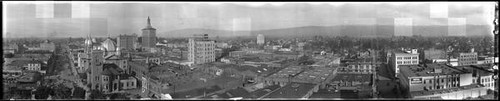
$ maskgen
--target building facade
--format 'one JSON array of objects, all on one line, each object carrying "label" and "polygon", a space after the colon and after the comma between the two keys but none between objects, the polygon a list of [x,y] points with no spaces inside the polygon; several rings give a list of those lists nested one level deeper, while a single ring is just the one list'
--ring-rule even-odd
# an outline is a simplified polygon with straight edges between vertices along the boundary
[{"label": "building facade", "polygon": [[137,40],[137,35],[135,34],[133,35],[119,35],[117,39],[118,45],[117,45],[119,49],[124,50],[134,50],[136,48],[135,45],[135,44]]},{"label": "building facade", "polygon": [[419,54],[415,52],[417,51],[415,50],[413,50],[413,51],[409,53],[399,52],[394,52],[391,54],[390,65],[395,74],[395,76],[398,76],[399,70],[399,66],[402,65],[418,65],[419,63]]},{"label": "building facade", "polygon": [[201,64],[215,61],[215,43],[213,40],[209,40],[208,38],[208,34],[204,34],[203,36],[195,36],[194,38],[190,38],[189,40],[188,47],[188,61],[194,62],[194,64]]},{"label": "building facade", "polygon": [[477,64],[478,58],[477,52],[472,52],[468,53],[459,53],[458,60],[458,66],[472,65]]},{"label": "building facade", "polygon": [[260,34],[258,34],[257,39],[257,44],[261,45],[265,43],[265,39],[264,35]]},{"label": "building facade", "polygon": [[156,44],[156,29],[152,27],[150,22],[150,18],[148,17],[147,21],[147,25],[145,29],[144,27],[142,30],[142,38],[141,47],[146,48],[154,48]]},{"label": "building facade", "polygon": [[352,63],[346,63],[345,68],[344,66],[340,67],[339,66],[339,71],[337,72],[342,73],[349,73],[366,74],[371,74],[375,72],[376,72],[376,65],[372,63],[364,63],[354,62]]},{"label": "building facade", "polygon": [[404,89],[402,90],[410,93],[412,97],[418,97],[427,96],[435,94],[439,94],[444,93],[441,91],[446,91],[446,94],[450,93],[459,92],[463,90],[453,90],[456,89],[461,89],[470,85],[474,85],[473,80],[473,73],[469,72],[465,70],[459,69],[443,64],[425,64],[423,65],[408,65],[400,66],[401,72],[398,77],[400,81],[401,87]]}]

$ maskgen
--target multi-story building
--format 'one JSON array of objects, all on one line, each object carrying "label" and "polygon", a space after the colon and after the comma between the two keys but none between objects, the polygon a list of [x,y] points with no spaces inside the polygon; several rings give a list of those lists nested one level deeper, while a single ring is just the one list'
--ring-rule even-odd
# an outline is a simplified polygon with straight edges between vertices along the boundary
[{"label": "multi-story building", "polygon": [[195,37],[189,39],[188,48],[189,53],[188,54],[188,60],[194,63],[195,64],[201,64],[215,61],[215,41],[211,40],[208,39],[208,34],[204,34],[201,36],[196,36],[195,34]]},{"label": "multi-story building", "polygon": [[102,91],[104,91],[106,93],[119,91],[127,89],[132,89],[137,88],[137,79],[125,73],[125,71],[124,71],[116,65],[114,64],[105,64],[103,65],[102,80]]},{"label": "multi-story building", "polygon": [[493,77],[495,72],[487,70],[489,68],[483,68],[480,66],[472,65],[470,66],[456,66],[455,68],[467,71],[472,73],[472,83],[475,84],[479,84],[483,85],[487,88],[492,90],[496,87],[496,83]]},{"label": "multi-story building", "polygon": [[112,56],[108,56],[103,59],[105,59],[104,62],[107,63],[115,64],[116,65],[122,70],[126,73],[130,73],[130,67],[128,66],[128,62],[127,58],[123,57],[119,55],[110,55]]},{"label": "multi-story building", "polygon": [[261,45],[265,43],[265,39],[264,35],[260,34],[258,34],[257,39],[257,44]]},{"label": "multi-story building", "polygon": [[44,74],[45,74],[47,69],[45,65],[47,65],[41,61],[37,60],[33,60],[35,59],[31,60],[15,60],[5,65],[6,66],[12,66],[22,68],[22,70],[32,71],[36,71],[41,73]]},{"label": "multi-story building", "polygon": [[419,54],[418,54],[416,49],[413,49],[412,51],[408,53],[404,52],[393,52],[391,55],[391,59],[389,61],[393,71],[394,71],[396,77],[397,75],[398,77],[399,70],[399,66],[402,65],[415,65],[419,64]]},{"label": "multi-story building", "polygon": [[[373,75],[369,74],[338,74],[328,83],[327,88],[332,90],[339,91],[341,96],[339,97],[344,98],[371,98],[375,89],[373,89]],[[350,94],[345,93],[350,92]],[[350,95],[350,96],[346,96],[346,95]]]},{"label": "multi-story building", "polygon": [[149,49],[150,48],[154,48],[156,45],[156,29],[151,26],[151,24],[149,16],[148,15],[147,24],[146,28],[143,28],[142,31],[142,38],[141,47]]},{"label": "multi-story building", "polygon": [[102,76],[104,57],[104,53],[105,52],[96,50],[89,53],[88,52],[89,59],[88,57],[88,62],[84,63],[89,67],[86,67],[88,72],[87,73],[87,81],[89,85],[90,83],[90,88],[93,89],[102,90]]},{"label": "multi-story building", "polygon": [[337,72],[342,73],[347,73],[364,74],[371,74],[375,72],[376,72],[376,64],[365,62],[348,62],[350,63],[345,63],[345,66],[342,66],[338,68],[339,71]]},{"label": "multi-story building", "polygon": [[494,58],[494,57],[479,56],[478,59],[477,64],[493,64]]},{"label": "multi-story building", "polygon": [[459,54],[458,59],[458,66],[473,65],[477,64],[478,58],[477,52],[472,52],[468,53],[459,53],[458,56]]},{"label": "multi-story building", "polygon": [[119,35],[117,39],[118,45],[117,45],[120,50],[134,50],[136,48],[134,44],[136,43],[137,39],[137,35],[135,34],[131,35]]},{"label": "multi-story building", "polygon": [[473,74],[464,70],[451,67],[447,65],[443,64],[425,64],[423,65],[404,65],[399,67],[401,72],[398,77],[400,81],[401,88],[403,88],[402,92],[408,92],[412,98],[426,98],[439,97],[447,99],[452,99],[456,98],[460,99],[468,97],[475,97],[487,94],[486,93],[486,87],[479,85],[473,83]]}]

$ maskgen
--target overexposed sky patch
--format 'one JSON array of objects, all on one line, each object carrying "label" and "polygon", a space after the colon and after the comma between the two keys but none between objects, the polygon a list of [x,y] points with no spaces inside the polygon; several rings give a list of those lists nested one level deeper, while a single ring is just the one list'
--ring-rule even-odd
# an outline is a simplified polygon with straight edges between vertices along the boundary
[{"label": "overexposed sky patch", "polygon": [[[11,26],[9,27],[3,27],[4,33],[8,32],[13,33],[25,33],[25,35],[35,35],[42,34],[47,36],[54,32],[63,33],[67,33],[67,35],[79,35],[82,33],[104,31],[113,35],[132,33],[140,33],[140,29],[145,27],[147,16],[151,17],[153,27],[157,28],[158,33],[190,28],[201,28],[234,31],[261,30],[308,26],[362,25],[371,25],[378,24],[376,19],[395,19],[394,23],[387,23],[398,25],[413,25],[417,26],[458,24],[483,25],[491,25],[493,18],[495,2],[153,2],[101,2],[73,1],[68,2],[46,1],[32,1],[28,2],[22,1],[8,1],[3,3],[4,26]],[[65,21],[69,18],[54,18],[57,14],[54,13],[54,3],[68,3],[71,7],[71,19],[71,23],[56,23]],[[36,26],[34,27],[22,27],[24,26]]]}]

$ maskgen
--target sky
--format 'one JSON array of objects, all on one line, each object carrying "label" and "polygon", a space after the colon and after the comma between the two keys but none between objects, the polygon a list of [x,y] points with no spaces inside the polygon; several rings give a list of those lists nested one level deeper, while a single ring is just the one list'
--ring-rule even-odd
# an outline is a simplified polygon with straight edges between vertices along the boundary
[{"label": "sky", "polygon": [[153,27],[157,29],[157,33],[161,33],[176,30],[194,28],[214,29],[218,30],[243,31],[264,30],[308,26],[362,25],[394,25],[398,26],[443,25],[492,25],[495,2],[389,2],[385,3],[379,2],[316,2],[312,3],[302,2],[207,2],[113,2],[61,2],[47,1],[27,2],[18,1],[14,2],[2,2],[3,14],[3,37],[28,37],[32,36],[51,37],[83,37],[90,33],[95,36],[116,36],[120,34],[129,34],[136,33],[140,35],[141,31],[146,25],[147,18],[149,15]]}]

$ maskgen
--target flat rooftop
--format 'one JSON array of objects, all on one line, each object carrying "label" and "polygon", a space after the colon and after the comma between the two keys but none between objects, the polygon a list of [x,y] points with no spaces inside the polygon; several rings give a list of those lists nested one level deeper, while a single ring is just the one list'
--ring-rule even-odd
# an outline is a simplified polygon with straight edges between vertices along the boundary
[{"label": "flat rooftop", "polygon": [[289,75],[293,76],[297,75],[303,71],[304,71],[301,66],[290,66],[292,67],[288,67],[283,69],[278,72],[271,75],[268,77],[277,78],[285,78],[291,76]]},{"label": "flat rooftop", "polygon": [[294,78],[295,79],[303,81],[309,81],[311,83],[319,83],[327,79],[332,73],[334,68],[328,68],[318,67],[316,68],[312,69],[314,70],[305,71],[301,73]]},{"label": "flat rooftop", "polygon": [[275,91],[264,97],[265,98],[300,98],[304,96],[316,86],[316,84],[306,83],[291,83],[281,88],[276,91]]},{"label": "flat rooftop", "polygon": [[347,81],[345,82],[354,81],[369,82],[371,81],[371,78],[372,74],[338,74],[330,81]]},{"label": "flat rooftop", "polygon": [[469,90],[471,89],[485,87],[482,85],[476,84],[473,84],[469,85],[457,87],[445,89],[434,90],[426,91],[414,91],[410,92],[411,96],[423,96],[439,94],[450,93],[463,90]]},{"label": "flat rooftop", "polygon": [[494,74],[494,72],[492,71],[490,71],[482,67],[474,66],[456,66],[455,68],[463,70],[467,72],[471,72],[472,74],[472,72],[477,71],[477,74],[480,76],[489,76]]},{"label": "flat rooftop", "polygon": [[403,65],[399,66],[400,70],[400,72],[408,76],[408,77],[425,76],[431,76],[442,75],[459,74],[463,74],[468,73],[465,71],[450,67],[450,66],[443,64],[427,64],[425,65]]}]

